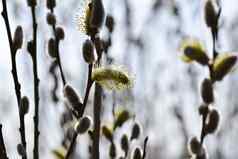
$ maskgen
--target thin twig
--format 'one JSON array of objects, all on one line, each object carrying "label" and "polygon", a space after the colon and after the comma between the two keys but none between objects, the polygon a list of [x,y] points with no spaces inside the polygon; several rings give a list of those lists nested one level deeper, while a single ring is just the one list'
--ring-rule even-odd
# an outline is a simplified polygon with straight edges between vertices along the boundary
[{"label": "thin twig", "polygon": [[66,83],[65,76],[64,75],[62,65],[60,56],[59,51],[59,45],[60,41],[56,36],[56,57],[59,67],[62,80],[64,86]]},{"label": "thin twig", "polygon": [[40,136],[39,127],[39,81],[38,73],[37,54],[37,23],[36,19],[35,6],[32,6],[31,8],[32,18],[33,36],[33,50],[31,53],[33,64],[34,85],[34,100],[35,106],[34,123],[34,146],[33,153],[34,159],[38,159],[39,157],[39,134]]},{"label": "thin twig", "polygon": [[93,65],[91,64],[89,64],[88,69],[88,76],[86,90],[84,99],[82,109],[80,112],[79,117],[82,117],[86,107],[90,91],[91,87],[92,87],[93,81],[91,79]]},{"label": "thin twig", "polygon": [[[16,63],[16,54],[17,50],[14,48],[13,43],[11,32],[11,30],[8,17],[7,5],[6,0],[2,0],[3,9],[1,14],[4,20],[7,32],[8,39],[11,53],[12,71],[13,81],[14,79],[15,93],[17,98],[18,110],[20,122],[20,126],[19,130],[21,138],[21,142],[24,148],[26,149],[25,129],[24,116],[25,115],[21,115],[20,111],[21,93],[21,86],[19,82],[18,77]],[[27,159],[27,155],[23,156],[22,155],[22,159]]]},{"label": "thin twig", "polygon": [[149,137],[147,136],[144,141],[143,154],[142,159],[145,159],[146,157],[147,144],[148,142]]},{"label": "thin twig", "polygon": [[203,144],[206,134],[205,126],[206,124],[206,120],[208,113],[207,113],[203,115],[202,118],[202,128],[201,133],[200,140],[201,146]]},{"label": "thin twig", "polygon": [[3,159],[8,159],[8,158],[6,150],[3,136],[2,131],[2,124],[0,124],[0,158]]},{"label": "thin twig", "polygon": [[[59,51],[59,47],[60,41],[57,37],[56,32],[56,25],[54,25],[56,24],[52,25],[53,32],[55,37],[56,45],[56,50],[55,48],[56,53],[55,51],[56,55],[56,59],[60,70],[60,74],[62,79],[63,86],[64,85],[66,84],[66,80],[63,72],[62,64]],[[53,8],[50,10],[52,14],[54,14],[54,10]]]},{"label": "thin twig", "polygon": [[75,147],[76,141],[78,134],[77,132],[74,132],[73,137],[71,141],[70,145],[66,154],[65,159],[70,159],[68,158],[72,155],[72,151],[73,152]]}]

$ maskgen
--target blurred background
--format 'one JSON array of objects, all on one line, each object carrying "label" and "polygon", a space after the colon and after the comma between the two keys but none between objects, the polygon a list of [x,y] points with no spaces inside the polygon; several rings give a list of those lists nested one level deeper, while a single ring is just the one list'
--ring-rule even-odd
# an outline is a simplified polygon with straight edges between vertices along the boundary
[{"label": "blurred background", "polygon": [[[107,53],[110,63],[124,67],[134,75],[135,85],[130,91],[122,92],[104,91],[103,110],[103,123],[110,123],[112,106],[128,108],[135,116],[135,120],[142,124],[143,132],[141,139],[134,145],[142,145],[145,136],[149,136],[147,159],[182,159],[187,157],[186,143],[191,136],[199,136],[201,129],[201,120],[198,114],[197,109],[202,102],[200,95],[200,85],[202,80],[208,76],[208,71],[196,64],[187,65],[181,61],[178,49],[182,40],[187,37],[194,37],[200,39],[211,56],[211,38],[209,29],[205,25],[203,12],[204,0],[103,0],[105,7],[106,13],[112,15],[115,21],[115,29],[111,36],[112,44]],[[56,71],[57,79],[49,72],[53,62],[48,53],[47,43],[53,32],[46,22],[46,0],[38,0],[37,19],[39,23],[38,49],[40,88],[40,149],[42,158],[49,159],[53,158],[51,151],[58,148],[61,144],[63,136],[63,131],[60,125],[60,119],[65,108],[61,81],[59,85],[56,94],[58,101],[52,99],[52,90],[55,84],[55,80],[61,80],[58,68]],[[65,38],[60,47],[60,53],[63,68],[67,81],[83,96],[86,84],[87,66],[83,60],[81,48],[83,43],[87,36],[79,31],[76,18],[81,12],[84,0],[58,0],[56,9],[57,23],[65,29]],[[215,135],[208,136],[204,141],[211,159],[236,159],[238,155],[238,149],[237,145],[238,139],[238,127],[236,123],[238,119],[238,100],[237,96],[238,82],[238,74],[236,70],[228,77],[216,86],[216,101],[215,105],[221,112],[222,118],[219,130]],[[3,125],[3,132],[10,158],[19,158],[15,147],[20,141],[18,130],[19,125],[16,99],[14,89],[14,85],[11,73],[11,62],[10,53],[4,21],[0,18],[0,101],[0,121]],[[33,86],[32,63],[31,58],[26,49],[26,44],[31,38],[32,33],[31,14],[26,2],[21,0],[7,1],[8,5],[10,22],[13,32],[17,25],[22,25],[24,33],[24,47],[17,53],[17,64],[20,83],[22,84],[22,94],[28,96],[32,105],[26,119],[28,150],[28,154],[32,156],[33,136]],[[221,1],[222,11],[220,22],[218,48],[219,52],[234,52],[238,50],[238,8],[236,0]],[[84,143],[88,142],[87,135],[79,136],[78,156],[83,159],[88,159],[87,148]],[[91,114],[91,106],[93,95],[91,91],[86,114]],[[101,37],[107,39],[109,34],[105,28],[101,31]],[[108,158],[106,149],[101,148],[101,154],[103,158]],[[102,139],[102,147],[108,147],[108,143]],[[125,125],[121,133],[128,130]]]}]

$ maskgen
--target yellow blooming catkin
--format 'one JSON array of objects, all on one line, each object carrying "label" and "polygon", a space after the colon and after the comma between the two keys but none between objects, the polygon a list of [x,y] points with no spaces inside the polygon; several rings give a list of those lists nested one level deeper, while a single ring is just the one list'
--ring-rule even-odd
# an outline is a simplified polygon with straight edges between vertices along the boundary
[{"label": "yellow blooming catkin", "polygon": [[88,35],[90,35],[92,31],[92,29],[90,25],[90,21],[92,13],[92,4],[91,0],[85,0],[80,8],[81,11],[80,11],[76,17],[77,25],[78,28],[80,32],[85,33]]},{"label": "yellow blooming catkin", "polygon": [[133,80],[131,76],[124,70],[118,67],[110,66],[108,67],[103,67],[95,68],[92,73],[92,80],[93,80],[102,85],[103,87],[114,90],[122,90],[127,88],[131,88],[132,86]]}]

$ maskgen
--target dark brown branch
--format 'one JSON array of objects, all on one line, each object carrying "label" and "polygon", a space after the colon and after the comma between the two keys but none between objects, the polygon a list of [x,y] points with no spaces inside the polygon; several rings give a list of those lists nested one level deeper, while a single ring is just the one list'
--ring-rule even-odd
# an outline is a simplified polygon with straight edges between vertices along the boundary
[{"label": "dark brown branch", "polygon": [[8,158],[6,150],[3,136],[2,131],[2,124],[0,124],[0,158],[3,159],[8,159]]},{"label": "dark brown branch", "polygon": [[93,136],[92,153],[92,159],[99,159],[100,157],[99,145],[100,143],[100,134],[101,120],[100,120],[102,105],[102,87],[98,84],[96,82],[95,86],[94,103],[94,127]]},{"label": "dark brown branch", "polygon": [[31,8],[32,18],[33,36],[33,49],[31,53],[33,65],[34,84],[34,101],[35,105],[34,124],[34,144],[33,153],[34,159],[38,159],[39,157],[39,134],[40,136],[39,127],[39,81],[38,73],[37,54],[37,24],[36,17],[35,6],[32,6]]},{"label": "dark brown branch", "polygon": [[[13,81],[14,79],[15,93],[17,98],[18,110],[20,122],[20,127],[19,129],[21,138],[21,142],[24,148],[26,149],[25,129],[24,116],[25,115],[21,115],[20,111],[21,93],[21,86],[19,82],[18,77],[16,63],[16,54],[17,50],[14,48],[13,43],[11,32],[11,30],[8,17],[7,7],[6,0],[2,0],[3,9],[1,14],[4,20],[7,32],[8,39],[11,53],[12,71]],[[27,159],[27,155],[23,156],[22,155],[22,159]]]}]

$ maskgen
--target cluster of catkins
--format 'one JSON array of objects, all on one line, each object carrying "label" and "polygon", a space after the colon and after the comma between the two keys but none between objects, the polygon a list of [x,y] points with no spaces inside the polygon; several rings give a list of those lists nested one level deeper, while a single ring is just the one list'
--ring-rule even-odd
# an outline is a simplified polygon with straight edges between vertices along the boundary
[{"label": "cluster of catkins", "polygon": [[[69,85],[64,78],[59,53],[59,42],[64,39],[64,30],[60,27],[56,27],[56,18],[54,14],[54,9],[56,5],[55,0],[47,0],[47,7],[50,12],[46,15],[47,23],[53,28],[54,38],[50,38],[48,42],[48,52],[51,57],[56,60],[57,65],[59,65],[64,88],[63,90],[66,101],[67,111],[63,114],[62,123],[62,127],[66,126],[66,139],[64,139],[63,144],[65,149],[63,153],[57,150],[53,150],[54,154],[60,158],[67,158],[70,156],[71,146],[78,134],[88,133],[93,141],[93,133],[91,129],[92,121],[90,116],[85,116],[84,111],[87,104],[87,100],[90,88],[94,82],[111,89],[118,89],[129,88],[132,82],[127,72],[118,67],[114,66],[106,67],[108,66],[101,66],[100,61],[103,52],[107,53],[108,49],[111,45],[111,35],[114,29],[114,20],[111,15],[107,15],[105,24],[110,35],[110,39],[106,40],[100,39],[99,34],[104,22],[104,18],[105,14],[103,4],[101,0],[97,0],[89,1],[85,8],[84,15],[80,15],[78,24],[80,30],[90,37],[84,41],[82,48],[82,56],[84,60],[88,65],[89,75],[87,84],[86,93],[83,100],[81,97],[72,86]],[[116,158],[117,154],[117,148],[113,137],[116,129],[121,126],[132,117],[127,110],[124,110],[115,116],[115,120],[112,129],[106,126],[102,126],[101,129],[102,133],[111,144],[109,151],[110,158]],[[123,135],[121,139],[121,148],[125,153],[124,157],[120,158],[127,158],[130,151],[130,141],[132,141],[138,139],[141,131],[138,122],[133,124],[131,136],[129,141],[127,134]],[[145,157],[140,147],[137,147],[133,152],[132,159],[141,159]],[[89,144],[89,152],[91,153],[92,146]],[[72,125],[73,122],[73,129],[67,125]]]},{"label": "cluster of catkins", "polygon": [[217,109],[214,105],[214,87],[215,83],[223,80],[228,74],[232,69],[236,63],[237,59],[237,56],[230,53],[218,53],[216,49],[216,42],[218,38],[219,19],[221,12],[221,8],[215,0],[206,0],[205,5],[205,18],[206,24],[210,30],[212,34],[213,40],[213,58],[210,58],[207,53],[202,44],[196,39],[189,39],[184,42],[181,48],[183,53],[182,58],[185,62],[190,62],[194,61],[203,66],[208,67],[210,77],[204,79],[201,85],[201,95],[203,102],[199,108],[199,114],[202,118],[202,127],[200,139],[196,137],[192,137],[188,144],[188,148],[190,153],[190,156],[195,159],[207,159],[208,155],[206,151],[204,144],[203,146],[204,138],[209,134],[213,134],[217,129],[219,125],[220,118],[220,114]]},{"label": "cluster of catkins", "polygon": [[[64,145],[64,153],[57,151],[53,151],[56,156],[60,158],[68,159],[73,152],[77,135],[87,133],[92,137],[93,133],[90,129],[92,121],[90,116],[84,115],[84,111],[86,107],[91,87],[95,83],[103,87],[116,90],[120,90],[132,87],[133,80],[125,70],[120,67],[114,66],[101,66],[100,60],[105,52],[106,55],[111,44],[111,35],[114,29],[114,18],[108,14],[105,25],[107,27],[109,34],[109,39],[105,40],[101,39],[99,34],[101,29],[104,24],[105,12],[102,0],[89,0],[84,13],[79,19],[79,27],[89,38],[84,41],[82,48],[82,55],[84,60],[88,65],[88,80],[84,99],[82,100],[80,95],[78,95],[75,89],[67,83],[63,71],[59,50],[59,44],[65,37],[65,33],[63,28],[57,25],[57,20],[54,11],[56,4],[56,0],[47,0],[46,5],[48,12],[46,18],[48,25],[52,28],[53,36],[48,41],[48,53],[54,61],[51,66],[50,72],[53,76],[55,80],[55,84],[53,92],[54,103],[58,101],[56,93],[58,86],[58,79],[55,70],[56,66],[60,68],[60,73],[63,85],[63,92],[66,99],[66,104],[70,114],[69,122],[73,123],[73,130],[71,132],[70,142]],[[23,159],[27,159],[27,153],[25,137],[25,129],[24,118],[29,110],[29,101],[27,97],[21,96],[20,85],[17,74],[16,61],[16,52],[22,47],[23,41],[23,30],[21,26],[17,26],[13,39],[10,33],[10,25],[8,19],[6,5],[6,1],[3,1],[4,11],[2,14],[6,24],[12,56],[13,75],[19,110],[20,122],[20,129],[22,143],[17,145],[17,149],[19,154]],[[39,110],[39,82],[37,70],[37,25],[35,8],[36,10],[37,0],[27,0],[27,4],[31,8],[33,25],[33,40],[30,40],[27,44],[27,50],[32,57],[33,62],[35,103],[36,107],[34,121],[35,125],[34,138],[34,158],[39,158],[39,135],[40,133],[38,129],[39,117],[38,108]],[[117,154],[117,150],[114,138],[115,130],[131,118],[130,114],[126,109],[114,116],[113,129],[110,129],[106,126],[98,127],[103,134],[111,143],[109,154],[110,158],[116,158]],[[128,154],[130,154],[130,141],[138,139],[141,131],[138,123],[134,123],[130,138],[125,134],[121,137],[121,148],[125,153],[124,157],[119,158],[127,158]],[[144,153],[138,146],[133,152],[133,159],[145,159],[145,148],[148,138],[144,141]],[[62,120],[62,125],[67,124],[67,119]],[[92,148],[90,144],[89,148]]]},{"label": "cluster of catkins", "polygon": [[[117,149],[118,149],[116,145],[117,145],[115,140],[114,137],[116,133],[116,130],[121,127],[131,118],[131,114],[126,110],[124,110],[113,116],[115,119],[111,127],[106,125],[102,126],[102,133],[106,139],[110,142],[109,155],[110,158],[113,159],[117,158]],[[142,150],[140,147],[136,147],[135,146],[134,151],[131,152],[131,146],[133,141],[139,139],[141,132],[141,127],[139,123],[138,122],[134,122],[131,130],[130,139],[127,134],[123,134],[121,137],[120,142],[120,147],[122,151],[123,149],[124,155],[119,157],[119,159],[124,159],[129,157],[130,155],[132,159],[143,159],[145,156],[145,154],[143,154]]]}]

